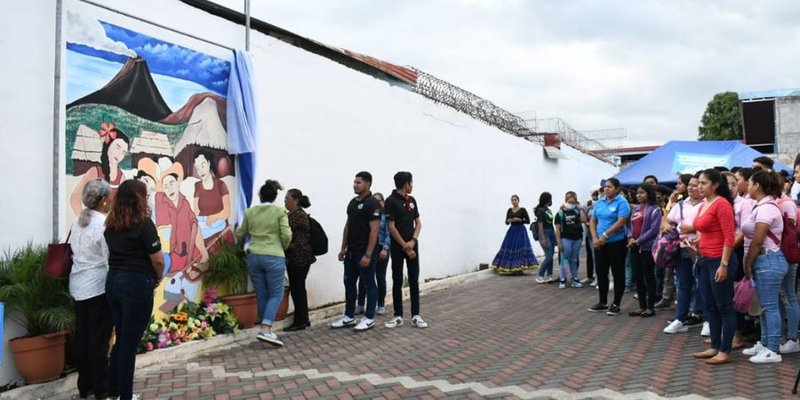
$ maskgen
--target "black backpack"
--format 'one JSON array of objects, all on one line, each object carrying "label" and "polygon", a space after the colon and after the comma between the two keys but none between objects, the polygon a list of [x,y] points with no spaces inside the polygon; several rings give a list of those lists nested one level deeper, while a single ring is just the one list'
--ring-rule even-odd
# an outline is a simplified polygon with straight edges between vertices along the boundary
[{"label": "black backpack", "polygon": [[328,253],[328,238],[324,230],[319,222],[310,216],[309,215],[310,233],[310,240],[312,253],[316,256],[319,256]]}]

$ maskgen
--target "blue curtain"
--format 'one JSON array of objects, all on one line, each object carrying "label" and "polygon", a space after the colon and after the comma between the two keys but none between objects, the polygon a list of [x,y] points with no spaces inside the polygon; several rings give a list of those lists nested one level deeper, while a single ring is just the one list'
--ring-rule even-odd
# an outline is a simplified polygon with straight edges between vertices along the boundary
[{"label": "blue curtain", "polygon": [[237,156],[237,169],[238,193],[236,206],[237,212],[237,222],[241,223],[245,211],[252,203],[254,187],[254,174],[256,163],[255,155],[257,140],[257,133],[256,108],[252,76],[253,69],[249,54],[239,49],[233,51],[235,55],[231,69],[227,96],[228,136],[228,152]]}]

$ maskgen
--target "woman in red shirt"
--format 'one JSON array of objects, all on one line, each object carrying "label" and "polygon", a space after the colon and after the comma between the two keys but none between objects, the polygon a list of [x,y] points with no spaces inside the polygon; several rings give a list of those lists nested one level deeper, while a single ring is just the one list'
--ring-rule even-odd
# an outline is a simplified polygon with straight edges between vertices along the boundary
[{"label": "woman in red shirt", "polygon": [[706,307],[705,319],[709,322],[711,333],[711,348],[701,352],[693,353],[693,357],[707,359],[705,363],[713,365],[724,364],[732,361],[730,355],[736,323],[736,319],[733,308],[733,286],[736,269],[736,258],[732,257],[735,238],[734,217],[731,194],[728,186],[719,172],[713,169],[707,169],[702,172],[699,179],[699,190],[706,200],[693,223],[693,227],[699,234],[699,256],[695,266],[700,288]]}]

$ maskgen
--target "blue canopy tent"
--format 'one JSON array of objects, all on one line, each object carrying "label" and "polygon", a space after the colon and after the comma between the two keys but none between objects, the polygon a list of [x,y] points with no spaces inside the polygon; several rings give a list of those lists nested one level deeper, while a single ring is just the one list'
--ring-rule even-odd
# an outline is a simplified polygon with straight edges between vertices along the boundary
[{"label": "blue canopy tent", "polygon": [[[700,170],[720,166],[731,168],[735,166],[745,166],[750,167],[754,158],[765,155],[738,141],[670,141],[618,173],[615,177],[625,186],[637,185],[642,182],[645,176],[652,175],[656,176],[659,182],[668,184],[677,182],[677,175],[681,173],[694,173]],[[783,169],[792,174],[793,169],[779,162],[775,162],[774,169],[779,170]]]}]

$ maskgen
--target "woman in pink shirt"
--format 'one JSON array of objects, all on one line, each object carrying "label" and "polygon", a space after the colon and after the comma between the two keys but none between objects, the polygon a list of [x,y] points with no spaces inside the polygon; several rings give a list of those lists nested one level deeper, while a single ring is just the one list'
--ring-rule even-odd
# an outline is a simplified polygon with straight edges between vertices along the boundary
[{"label": "woman in pink shirt", "polygon": [[742,224],[745,250],[744,265],[744,274],[749,277],[755,272],[756,287],[763,310],[761,317],[761,341],[751,348],[744,350],[743,354],[751,356],[750,361],[754,363],[773,363],[783,361],[780,354],[781,328],[781,319],[779,309],[779,295],[783,280],[788,270],[788,264],[780,248],[780,239],[784,226],[781,211],[774,199],[781,197],[782,181],[775,171],[759,170],[750,177],[749,196],[758,203],[746,220]]},{"label": "woman in pink shirt", "polygon": [[693,223],[694,228],[699,234],[698,258],[696,264],[698,281],[705,305],[705,319],[709,322],[711,337],[711,348],[701,352],[694,353],[693,357],[707,359],[706,364],[715,365],[731,362],[730,355],[733,337],[736,326],[736,321],[733,309],[733,285],[736,268],[735,257],[732,257],[735,236],[732,200],[727,182],[723,180],[720,172],[713,169],[706,169],[699,176],[699,189],[706,201],[699,211]]}]

